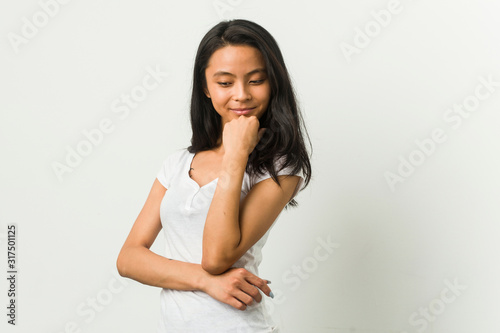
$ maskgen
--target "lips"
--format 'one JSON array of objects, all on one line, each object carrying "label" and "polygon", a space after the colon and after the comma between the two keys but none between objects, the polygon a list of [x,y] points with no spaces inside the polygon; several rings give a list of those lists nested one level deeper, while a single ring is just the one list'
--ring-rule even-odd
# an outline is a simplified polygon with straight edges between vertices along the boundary
[{"label": "lips", "polygon": [[255,109],[255,107],[251,108],[231,108],[230,110],[235,113],[239,115],[244,115],[249,113]]}]

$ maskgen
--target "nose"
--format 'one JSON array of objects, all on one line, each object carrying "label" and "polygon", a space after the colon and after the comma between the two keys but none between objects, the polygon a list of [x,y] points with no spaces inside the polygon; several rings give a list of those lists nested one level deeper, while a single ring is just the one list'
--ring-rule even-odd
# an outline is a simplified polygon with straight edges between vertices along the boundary
[{"label": "nose", "polygon": [[239,83],[234,85],[233,98],[233,100],[238,101],[246,101],[251,99],[251,95],[247,85],[245,83],[241,82]]}]

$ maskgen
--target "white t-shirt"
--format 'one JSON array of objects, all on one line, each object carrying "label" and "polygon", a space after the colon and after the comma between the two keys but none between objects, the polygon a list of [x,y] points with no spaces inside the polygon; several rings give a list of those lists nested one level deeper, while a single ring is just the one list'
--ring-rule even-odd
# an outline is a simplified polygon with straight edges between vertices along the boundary
[{"label": "white t-shirt", "polygon": [[[157,176],[158,180],[167,190],[161,203],[160,210],[161,221],[166,242],[166,258],[192,263],[201,264],[202,254],[202,238],[205,221],[217,183],[218,178],[201,187],[189,176],[189,171],[194,154],[188,152],[185,148],[176,151],[165,159],[162,167]],[[161,307],[160,321],[158,327],[158,333],[194,332],[198,333],[245,332],[251,333],[278,332],[278,328],[274,324],[265,305],[266,295],[260,303],[255,302],[244,311],[238,310],[226,304],[214,299],[206,293],[199,291],[181,291],[163,288],[160,295]],[[242,267],[259,277],[258,267],[262,259],[261,250],[267,239],[272,226],[256,244],[254,244],[232,267]],[[240,203],[255,184],[265,179],[270,178],[270,174],[258,175],[251,177],[245,172],[241,190]],[[298,174],[301,178],[292,198],[303,188],[304,178],[302,174]],[[286,168],[278,172],[278,176],[290,174],[290,170]]]}]

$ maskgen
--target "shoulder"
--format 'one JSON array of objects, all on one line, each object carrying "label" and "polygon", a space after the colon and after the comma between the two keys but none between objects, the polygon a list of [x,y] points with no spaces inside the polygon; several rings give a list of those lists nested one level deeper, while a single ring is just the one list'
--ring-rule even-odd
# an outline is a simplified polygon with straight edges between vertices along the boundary
[{"label": "shoulder", "polygon": [[[273,161],[274,166],[277,176],[297,176],[300,178],[297,190],[301,190],[304,184],[304,175],[302,170],[295,171],[293,166],[289,165],[286,165],[287,156],[282,156],[280,157],[275,157]],[[251,188],[258,183],[264,180],[271,178],[271,173],[266,169],[260,171],[255,170],[251,170],[250,174],[248,174],[249,184]]]},{"label": "shoulder", "polygon": [[160,169],[157,175],[157,177],[160,182],[165,188],[169,188],[172,179],[184,163],[186,163],[191,154],[189,152],[186,147],[181,149],[177,149],[165,157],[162,164]]},{"label": "shoulder", "polygon": [[[277,184],[273,178],[272,180],[271,172],[266,169],[259,171],[251,169],[249,173],[245,173],[245,178],[243,184],[243,191],[248,194],[256,190],[259,194],[257,196],[267,195],[275,190],[279,190],[275,192],[285,196],[289,203],[305,186],[305,177],[302,169],[297,170],[293,165],[287,165],[287,160],[286,156],[277,158],[274,158],[273,163],[276,176],[280,184]],[[279,189],[275,186],[279,185]]]},{"label": "shoulder", "polygon": [[180,148],[175,150],[166,156],[163,160],[163,166],[168,166],[166,165],[172,166],[178,163],[185,161],[189,158],[190,154],[187,148]]},{"label": "shoulder", "polygon": [[[274,168],[278,176],[283,175],[292,175],[303,176],[302,170],[297,170],[299,171],[294,170],[294,166],[286,163],[288,158],[285,156],[280,157],[275,157],[273,161]],[[255,170],[251,170],[251,178],[258,179],[262,177],[267,177],[265,178],[271,177],[270,170],[264,169],[260,171]]]}]

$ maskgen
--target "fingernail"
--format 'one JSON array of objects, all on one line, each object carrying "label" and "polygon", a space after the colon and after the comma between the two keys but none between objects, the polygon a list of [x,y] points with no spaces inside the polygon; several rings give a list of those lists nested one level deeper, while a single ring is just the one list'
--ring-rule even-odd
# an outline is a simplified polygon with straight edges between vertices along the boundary
[{"label": "fingernail", "polygon": [[269,295],[273,300],[274,296],[274,295],[272,291],[270,291]]}]

